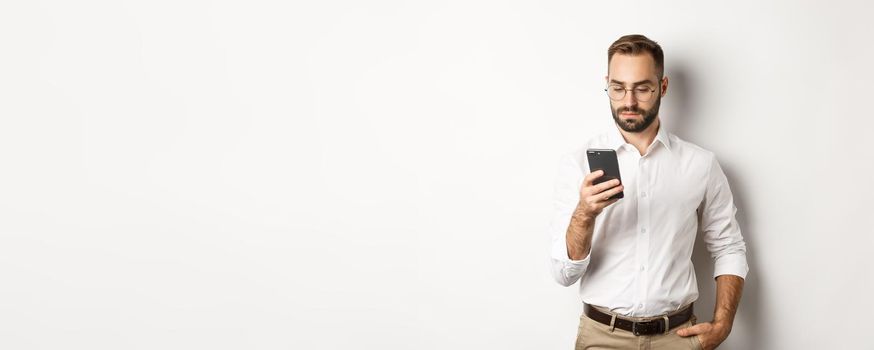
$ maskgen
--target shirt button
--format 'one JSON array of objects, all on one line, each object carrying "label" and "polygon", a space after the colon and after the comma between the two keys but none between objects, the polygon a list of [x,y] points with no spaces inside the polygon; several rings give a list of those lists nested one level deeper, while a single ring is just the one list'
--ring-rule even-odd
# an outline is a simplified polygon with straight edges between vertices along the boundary
[{"label": "shirt button", "polygon": [[641,231],[642,233],[646,233],[646,229],[644,228],[642,228]]},{"label": "shirt button", "polygon": [[642,192],[641,195],[641,197],[645,198],[647,196],[646,192]]},{"label": "shirt button", "polygon": [[642,304],[644,303],[639,303],[638,306],[638,308],[642,309],[644,305]]},{"label": "shirt button", "polygon": [[643,265],[641,265],[640,270],[643,271],[645,270],[645,266]]}]

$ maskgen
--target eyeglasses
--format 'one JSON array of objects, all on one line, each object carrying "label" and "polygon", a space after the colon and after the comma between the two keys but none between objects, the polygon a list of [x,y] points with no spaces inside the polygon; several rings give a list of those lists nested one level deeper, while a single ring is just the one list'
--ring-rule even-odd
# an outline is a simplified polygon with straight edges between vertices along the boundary
[{"label": "eyeglasses", "polygon": [[647,102],[653,97],[653,93],[657,90],[646,86],[639,86],[635,88],[630,89],[626,89],[624,86],[616,84],[611,84],[605,90],[611,100],[618,101],[622,100],[626,97],[626,92],[630,90],[633,91],[633,95],[634,99],[640,102]]}]

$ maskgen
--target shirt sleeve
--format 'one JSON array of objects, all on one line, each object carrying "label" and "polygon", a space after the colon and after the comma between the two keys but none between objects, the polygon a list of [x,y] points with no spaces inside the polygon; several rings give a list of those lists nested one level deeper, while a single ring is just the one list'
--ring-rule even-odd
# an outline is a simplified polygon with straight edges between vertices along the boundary
[{"label": "shirt sleeve", "polygon": [[746,257],[746,246],[736,219],[736,208],[733,201],[733,197],[726,177],[717,160],[714,156],[711,161],[704,198],[700,208],[700,222],[702,229],[704,242],[714,261],[714,278],[727,274],[734,275],[745,278],[749,270]]},{"label": "shirt sleeve", "polygon": [[549,226],[549,232],[551,239],[551,271],[554,278],[558,283],[564,286],[570,286],[580,279],[585,272],[589,263],[589,255],[581,260],[570,260],[567,251],[566,234],[572,214],[579,200],[579,192],[583,177],[581,169],[572,154],[567,154],[560,161],[555,183],[553,206],[553,216]]}]

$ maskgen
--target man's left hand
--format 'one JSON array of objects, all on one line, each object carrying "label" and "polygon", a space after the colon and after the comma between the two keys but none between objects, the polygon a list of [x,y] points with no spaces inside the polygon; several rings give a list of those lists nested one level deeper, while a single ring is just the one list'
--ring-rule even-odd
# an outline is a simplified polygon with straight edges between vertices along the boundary
[{"label": "man's left hand", "polygon": [[704,350],[710,350],[714,349],[726,339],[731,331],[730,326],[720,322],[708,322],[704,323],[701,323],[685,328],[677,330],[677,334],[683,337],[696,336],[698,337],[699,342]]}]

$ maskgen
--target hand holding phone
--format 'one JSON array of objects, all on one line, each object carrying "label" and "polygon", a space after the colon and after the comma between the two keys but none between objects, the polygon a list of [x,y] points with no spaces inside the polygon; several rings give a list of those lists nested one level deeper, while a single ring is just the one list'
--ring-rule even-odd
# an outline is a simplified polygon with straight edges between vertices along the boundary
[{"label": "hand holding phone", "polygon": [[[619,171],[618,159],[614,150],[610,149],[587,149],[587,155],[590,171],[590,172],[594,172],[598,170],[602,170],[604,175],[594,180],[594,184],[599,184],[616,178],[621,184],[621,179]],[[609,199],[619,198],[623,198],[625,194],[621,191]]]},{"label": "hand holding phone", "polygon": [[593,149],[589,149],[587,153],[590,169],[590,173],[584,178],[582,186],[580,190],[580,201],[578,205],[577,211],[591,218],[595,217],[606,207],[614,203],[623,197],[623,193],[624,187],[621,183],[621,179],[619,173],[618,161],[614,150]]}]

